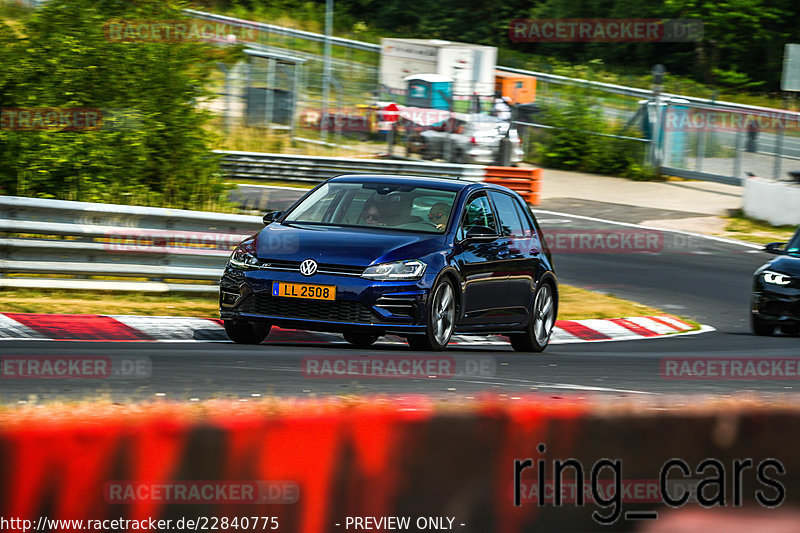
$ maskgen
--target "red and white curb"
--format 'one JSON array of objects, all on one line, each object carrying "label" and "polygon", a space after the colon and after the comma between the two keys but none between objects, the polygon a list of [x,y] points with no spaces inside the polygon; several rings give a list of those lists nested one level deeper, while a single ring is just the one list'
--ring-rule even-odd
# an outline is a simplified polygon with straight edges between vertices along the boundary
[{"label": "red and white curb", "polygon": [[[220,319],[153,316],[114,315],[75,315],[51,314],[0,313],[0,340],[55,340],[119,342],[124,341],[157,341],[161,342],[212,341],[228,341]],[[596,319],[572,321],[557,321],[551,339],[552,344],[633,340],[714,331],[710,326],[703,326],[699,329],[673,316],[662,315],[613,319]],[[300,331],[273,327],[266,343],[321,343],[344,342],[341,335],[326,333]],[[490,345],[507,344],[507,338],[500,336],[454,336],[451,343],[458,345]],[[381,342],[405,343],[404,339],[393,335],[382,337]]]}]

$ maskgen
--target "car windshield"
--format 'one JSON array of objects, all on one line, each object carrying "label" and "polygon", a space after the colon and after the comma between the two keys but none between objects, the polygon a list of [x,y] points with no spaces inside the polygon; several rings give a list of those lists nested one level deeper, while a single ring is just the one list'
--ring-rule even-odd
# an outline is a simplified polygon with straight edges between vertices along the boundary
[{"label": "car windshield", "polygon": [[791,240],[786,246],[786,253],[791,256],[800,257],[800,229],[798,229],[794,236]]},{"label": "car windshield", "polygon": [[339,226],[441,233],[445,231],[451,215],[456,192],[436,189],[384,183],[345,183],[331,182],[323,185],[312,193],[289,213],[283,222]]}]

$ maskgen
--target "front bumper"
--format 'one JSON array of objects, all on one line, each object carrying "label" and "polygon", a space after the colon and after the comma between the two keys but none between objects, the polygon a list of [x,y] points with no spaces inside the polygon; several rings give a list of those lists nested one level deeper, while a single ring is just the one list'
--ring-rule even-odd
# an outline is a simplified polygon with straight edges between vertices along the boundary
[{"label": "front bumper", "polygon": [[783,287],[764,283],[756,280],[751,300],[751,310],[753,314],[764,320],[781,323],[800,323],[800,289],[793,287]]},{"label": "front bumper", "polygon": [[[220,315],[223,320],[261,320],[283,327],[307,330],[338,332],[355,329],[368,329],[375,333],[413,334],[424,331],[426,320],[426,307],[429,290],[425,285],[425,279],[413,282],[381,282],[354,276],[319,274],[309,277],[293,272],[262,270],[242,270],[227,266],[220,283]],[[275,281],[336,286],[336,300],[330,301],[272,296],[272,288]]]}]

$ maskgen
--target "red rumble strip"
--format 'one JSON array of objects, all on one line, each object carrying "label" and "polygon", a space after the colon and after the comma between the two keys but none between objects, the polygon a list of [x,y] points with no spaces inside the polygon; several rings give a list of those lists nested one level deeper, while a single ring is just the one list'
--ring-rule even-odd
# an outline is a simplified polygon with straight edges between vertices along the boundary
[{"label": "red rumble strip", "polygon": [[610,321],[627,329],[639,335],[644,337],[648,337],[659,336],[659,334],[635,323],[629,320],[622,318],[617,319],[610,319]]},{"label": "red rumble strip", "polygon": [[609,340],[611,337],[587,327],[576,321],[558,321],[557,325],[565,331],[583,340]]},{"label": "red rumble strip", "polygon": [[[183,317],[118,315],[70,315],[15,313],[0,313],[0,340],[43,339],[74,341],[103,341],[116,342],[157,341],[181,342],[188,341],[228,341],[221,319]],[[551,342],[555,344],[615,340],[630,340],[634,338],[655,338],[667,335],[694,332],[695,326],[669,315],[611,319],[565,320],[556,321]],[[344,342],[339,334],[295,330],[273,327],[266,343],[298,343],[325,344]],[[451,343],[457,345],[507,345],[507,338],[502,336],[465,336],[455,335]],[[404,344],[406,340],[395,335],[388,335],[380,341]],[[714,329],[704,326],[703,332]]]},{"label": "red rumble strip", "polygon": [[[650,319],[658,323],[669,327],[677,331],[682,331],[682,329],[673,323],[663,319],[655,316],[651,316]],[[682,324],[685,324],[686,327],[691,327],[691,325],[672,316],[672,320],[676,321]]]},{"label": "red rumble strip", "polygon": [[145,341],[156,340],[143,332],[132,328],[110,317],[99,315],[53,315],[4,313],[4,315],[50,338],[68,340],[109,341]]}]

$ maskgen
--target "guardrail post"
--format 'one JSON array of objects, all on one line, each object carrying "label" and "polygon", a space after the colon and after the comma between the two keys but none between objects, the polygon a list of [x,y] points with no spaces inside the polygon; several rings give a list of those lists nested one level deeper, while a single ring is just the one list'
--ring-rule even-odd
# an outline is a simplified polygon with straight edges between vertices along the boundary
[{"label": "guardrail post", "polygon": [[741,179],[742,150],[741,142],[742,136],[742,130],[737,130],[735,141],[734,168],[734,178]]},{"label": "guardrail post", "polygon": [[773,173],[773,179],[777,181],[781,179],[782,159],[784,129],[781,121],[778,121],[778,127],[775,150]]}]

